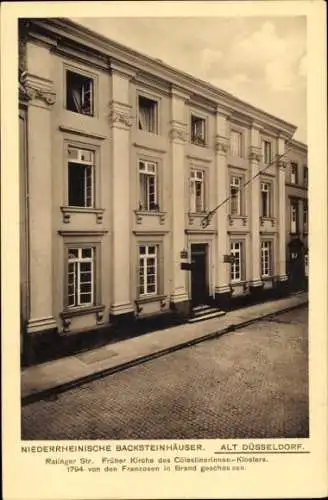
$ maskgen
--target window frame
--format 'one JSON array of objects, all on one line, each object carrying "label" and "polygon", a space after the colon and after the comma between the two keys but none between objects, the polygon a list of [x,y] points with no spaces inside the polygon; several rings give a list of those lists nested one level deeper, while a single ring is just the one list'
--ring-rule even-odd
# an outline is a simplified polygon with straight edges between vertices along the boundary
[{"label": "window frame", "polygon": [[303,200],[303,233],[306,234],[308,233],[308,226],[309,222],[308,217],[308,202],[307,200]]},{"label": "window frame", "polygon": [[[298,234],[299,230],[299,202],[297,199],[291,198],[290,201],[290,234]],[[295,208],[295,215],[296,213],[295,221],[293,219],[293,208]],[[293,229],[293,222],[295,222],[295,231]]]},{"label": "window frame", "polygon": [[[274,262],[273,258],[274,250],[274,241],[271,239],[261,239],[260,254],[260,263],[261,275],[261,279],[265,279],[272,278],[274,275]],[[265,268],[265,259],[264,255],[266,250],[265,245],[268,245],[267,249],[269,250],[268,255],[268,263],[267,261],[268,272],[266,273],[264,272]]]},{"label": "window frame", "polygon": [[[66,177],[67,193],[66,200],[68,209],[80,209],[83,211],[87,211],[96,208],[97,193],[96,186],[96,171],[97,153],[96,148],[89,145],[84,145],[78,144],[73,141],[65,141],[65,147],[66,169],[67,173]],[[86,167],[84,168],[90,167],[91,173],[91,200],[90,205],[86,204],[87,196],[87,186],[84,187],[83,197],[85,201],[83,205],[76,205],[70,204],[70,164],[79,165]],[[82,150],[92,154],[93,161],[82,160],[78,158],[79,159],[70,159],[69,154],[70,149],[77,150],[80,154]]]},{"label": "window frame", "polygon": [[[189,176],[189,198],[190,214],[203,214],[206,210],[206,185],[205,187],[206,179],[206,171],[203,169],[194,167],[190,169]],[[201,210],[197,210],[197,192],[196,183],[201,183],[201,203],[202,207]],[[201,178],[197,178],[197,174],[201,174]]]},{"label": "window frame", "polygon": [[[231,217],[234,217],[243,216],[243,191],[242,193],[243,185],[243,176],[234,173],[230,173],[229,180],[230,178],[229,187],[229,198],[230,202],[229,211]],[[237,192],[237,202],[238,208],[237,212],[234,213],[232,210],[232,200],[233,198],[232,193],[232,189],[233,187],[237,187],[237,185],[235,185],[233,181],[234,179],[238,179],[239,183],[238,191]]]},{"label": "window frame", "polygon": [[[67,289],[66,293],[67,299],[66,307],[70,310],[82,309],[83,308],[95,306],[95,248],[92,246],[88,247],[88,246],[81,247],[77,246],[68,246],[67,267]],[[73,304],[70,304],[70,296],[72,296],[69,292],[70,283],[69,278],[72,273],[69,268],[73,263]],[[87,272],[91,274],[91,282],[81,282],[81,275]],[[91,284],[91,292],[82,292],[80,286],[84,284]],[[81,296],[87,294],[90,293],[90,301],[86,302],[82,302]],[[83,251],[91,249],[91,257],[83,257]],[[83,271],[81,268],[83,264],[90,264],[90,271]],[[77,251],[77,256],[70,257],[70,252]]]},{"label": "window frame", "polygon": [[[160,100],[154,96],[150,95],[141,91],[137,91],[136,101],[137,111],[137,120],[136,125],[139,132],[152,134],[155,135],[160,135]],[[154,103],[154,115],[153,119],[154,125],[154,131],[144,129],[140,127],[140,118],[141,114],[140,109],[140,98],[150,102]]]},{"label": "window frame", "polygon": [[298,183],[298,166],[297,162],[291,162],[290,167],[290,183],[294,185],[297,185]]},{"label": "window frame", "polygon": [[308,166],[304,165],[303,168],[303,186],[307,188],[308,186]]},{"label": "window frame", "polygon": [[[261,179],[260,182],[260,201],[261,205],[260,210],[260,216],[264,219],[271,219],[273,216],[273,183],[265,179]],[[267,196],[267,203],[266,201],[267,208],[266,213],[264,213],[263,208],[264,207],[263,200],[263,194],[261,194],[265,192],[268,193]],[[265,185],[268,186],[268,190],[264,190],[263,188]]]},{"label": "window frame", "polygon": [[[208,143],[208,118],[202,114],[192,110],[190,113],[190,143],[193,145],[201,147],[207,147]],[[193,120],[195,119],[200,120],[203,126],[203,137],[201,136],[202,137],[196,139],[196,135],[194,134],[193,125]]]},{"label": "window frame", "polygon": [[[160,290],[160,256],[160,244],[157,242],[147,242],[139,241],[137,244],[137,281],[136,286],[137,294],[136,292],[137,300],[150,298],[159,296]],[[152,258],[156,259],[154,264],[155,270],[154,276],[155,292],[148,292],[148,277],[147,268],[148,270],[147,260]],[[140,293],[141,286],[140,279],[141,278],[140,271],[141,266],[140,264],[141,256],[143,256],[143,262],[144,260],[143,269],[143,293]],[[155,253],[149,253],[148,250],[151,246],[155,248]],[[146,251],[145,253],[141,254],[140,249],[141,247],[145,247]]]},{"label": "window frame", "polygon": [[[237,128],[232,128],[230,131],[230,154],[232,157],[239,158],[244,158],[244,135],[242,131],[235,129]],[[237,154],[234,154],[232,146],[232,139],[233,135],[238,135],[238,136],[240,140]]]},{"label": "window frame", "polygon": [[[93,118],[97,116],[96,96],[97,88],[97,76],[91,73],[87,72],[82,69],[78,67],[64,65],[64,90],[65,88],[64,97],[64,107],[66,111],[87,117]],[[91,113],[85,113],[74,110],[68,109],[68,72],[76,76],[86,80],[90,80],[92,88],[91,95],[92,93],[91,100]]]},{"label": "window frame", "polygon": [[[262,141],[262,152],[263,162],[265,165],[269,165],[273,160],[273,145],[272,141],[265,138],[263,138]],[[270,146],[270,154],[269,161],[267,161],[267,155],[266,146]]]},{"label": "window frame", "polygon": [[[138,158],[137,162],[138,170],[138,200],[139,198],[138,206],[138,210],[148,212],[160,212],[159,179],[159,162],[155,160],[151,159]],[[150,208],[150,201],[148,198],[146,203],[142,203],[146,200],[141,199],[143,195],[141,188],[141,177],[143,175],[147,179],[149,177],[154,177],[154,198],[155,200],[153,204],[154,208]],[[140,165],[143,163],[145,167],[145,171],[142,171]],[[149,189],[147,189],[147,199],[150,195]],[[154,167],[154,173],[150,171],[150,167]],[[146,187],[148,184],[146,179]]]},{"label": "window frame", "polygon": [[[239,254],[239,278],[232,277],[236,275],[236,270],[235,268],[237,263],[233,260],[230,265],[230,284],[238,284],[243,282],[245,278],[245,269],[246,265],[245,258],[245,241],[240,239],[230,239],[230,256],[234,256]],[[235,245],[239,245],[239,250],[231,248]]]}]

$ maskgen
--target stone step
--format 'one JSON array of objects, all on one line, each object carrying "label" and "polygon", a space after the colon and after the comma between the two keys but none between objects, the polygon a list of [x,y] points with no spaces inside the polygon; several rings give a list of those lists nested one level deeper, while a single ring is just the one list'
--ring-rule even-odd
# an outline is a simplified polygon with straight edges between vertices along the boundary
[{"label": "stone step", "polygon": [[195,311],[194,309],[192,312],[194,317],[195,316],[200,316],[202,315],[211,313],[219,311],[219,309],[215,307],[208,306],[206,309],[198,310]]},{"label": "stone step", "polygon": [[202,314],[198,314],[188,320],[189,323],[193,323],[203,321],[217,317],[219,317],[226,314],[225,311],[222,311],[218,309],[210,308],[210,312],[207,312],[207,311]]}]

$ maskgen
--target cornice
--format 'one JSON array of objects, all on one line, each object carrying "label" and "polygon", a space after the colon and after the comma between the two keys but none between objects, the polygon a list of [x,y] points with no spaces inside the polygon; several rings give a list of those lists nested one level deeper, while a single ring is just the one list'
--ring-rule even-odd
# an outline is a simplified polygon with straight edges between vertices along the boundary
[{"label": "cornice", "polygon": [[289,142],[289,146],[292,148],[294,148],[301,152],[306,153],[308,152],[308,147],[305,143],[298,141],[294,139],[291,139]]},{"label": "cornice", "polygon": [[58,44],[62,47],[70,43],[80,47],[81,52],[90,51],[102,58],[106,57],[113,58],[129,66],[132,70],[144,72],[182,89],[186,92],[203,98],[218,106],[224,106],[257,121],[267,128],[271,128],[278,133],[283,131],[288,137],[292,136],[296,130],[295,126],[256,107],[239,99],[226,91],[217,88],[211,84],[194,77],[184,72],[177,70],[158,60],[137,52],[92,31],[68,19],[60,18],[34,19],[30,18],[30,26],[57,40]]}]

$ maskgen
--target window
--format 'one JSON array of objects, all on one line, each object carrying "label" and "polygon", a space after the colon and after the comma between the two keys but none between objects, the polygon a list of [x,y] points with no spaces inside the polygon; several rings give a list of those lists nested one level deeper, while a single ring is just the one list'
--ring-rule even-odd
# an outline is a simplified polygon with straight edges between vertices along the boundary
[{"label": "window", "polygon": [[141,130],[152,133],[157,134],[157,102],[142,96],[139,96],[138,101],[139,113],[138,120],[138,124],[139,130]]},{"label": "window", "polygon": [[238,282],[242,280],[242,242],[237,241],[235,242],[231,242],[231,246],[230,251],[233,258],[232,262],[231,263],[231,268],[230,276],[231,282]]},{"label": "window", "polygon": [[290,180],[291,184],[297,184],[298,181],[297,174],[298,167],[296,163],[291,163],[291,175]]},{"label": "window", "polygon": [[194,213],[203,212],[205,208],[204,205],[204,172],[200,170],[192,170],[190,175],[191,175],[190,181],[191,197],[190,201],[191,205],[191,212]]},{"label": "window", "polygon": [[308,204],[306,200],[304,200],[303,203],[303,232],[306,233],[308,232]]},{"label": "window", "polygon": [[291,223],[290,232],[293,233],[297,233],[298,231],[298,203],[296,200],[292,200],[291,203]]},{"label": "window", "polygon": [[201,118],[194,115],[191,115],[191,142],[196,145],[203,146],[205,146],[206,141],[205,120],[204,118]]},{"label": "window", "polygon": [[156,295],[158,292],[157,274],[158,260],[158,247],[155,245],[147,245],[149,244],[139,246],[139,281],[138,279],[139,296],[148,295]]},{"label": "window", "polygon": [[304,166],[303,173],[303,183],[304,187],[308,187],[308,167]]},{"label": "window", "polygon": [[94,112],[93,91],[94,84],[93,79],[70,71],[66,71],[66,108],[67,110],[86,115],[93,116]]},{"label": "window", "polygon": [[140,188],[139,210],[145,210],[150,211],[159,210],[157,198],[157,164],[153,162],[139,160],[139,177]]},{"label": "window", "polygon": [[262,241],[261,244],[261,273],[262,277],[268,277],[272,275],[272,242],[270,241]]},{"label": "window", "polygon": [[242,134],[239,132],[235,131],[231,131],[230,142],[230,151],[232,156],[238,157],[242,157]]},{"label": "window", "polygon": [[269,218],[271,215],[271,186],[269,183],[265,182],[261,182],[261,216],[265,218]]},{"label": "window", "polygon": [[236,176],[232,176],[231,178],[230,185],[230,211],[231,215],[241,215],[241,178]]},{"label": "window", "polygon": [[68,253],[68,276],[67,287],[68,307],[76,307],[93,305],[94,301],[94,248],[69,248]]},{"label": "window", "polygon": [[94,207],[94,152],[86,149],[81,149],[70,146],[68,148],[68,205],[72,207]]},{"label": "window", "polygon": [[272,159],[272,153],[271,142],[267,141],[263,141],[262,144],[262,149],[263,161],[266,165],[267,164],[271,163]]},{"label": "window", "polygon": [[304,266],[305,276],[308,277],[309,275],[309,264],[308,253],[305,253],[304,256]]}]

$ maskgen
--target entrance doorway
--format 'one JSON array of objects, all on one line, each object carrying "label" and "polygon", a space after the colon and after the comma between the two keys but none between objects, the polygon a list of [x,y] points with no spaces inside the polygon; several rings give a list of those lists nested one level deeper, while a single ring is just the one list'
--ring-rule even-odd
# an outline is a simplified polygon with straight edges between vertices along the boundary
[{"label": "entrance doorway", "polygon": [[294,239],[289,244],[289,264],[288,268],[289,282],[291,289],[296,290],[304,288],[305,282],[305,267],[304,250],[304,246],[303,242],[299,239]]},{"label": "entrance doorway", "polygon": [[191,259],[192,263],[191,278],[191,287],[192,303],[194,306],[208,303],[209,296],[208,287],[208,244],[191,244]]}]

